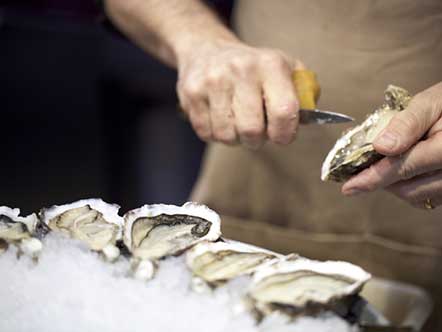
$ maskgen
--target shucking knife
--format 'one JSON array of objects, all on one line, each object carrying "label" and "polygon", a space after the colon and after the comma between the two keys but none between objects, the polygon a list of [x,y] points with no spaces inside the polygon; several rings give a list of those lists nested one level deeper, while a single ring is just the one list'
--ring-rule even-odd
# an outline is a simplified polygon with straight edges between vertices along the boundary
[{"label": "shucking knife", "polygon": [[300,119],[299,124],[331,124],[348,122],[354,120],[353,118],[344,114],[327,111],[319,110],[316,107],[316,102],[319,97],[320,92],[320,88],[316,78],[316,74],[311,71],[302,69],[304,70],[295,70],[293,74],[293,81],[300,105],[300,109],[299,113]]}]

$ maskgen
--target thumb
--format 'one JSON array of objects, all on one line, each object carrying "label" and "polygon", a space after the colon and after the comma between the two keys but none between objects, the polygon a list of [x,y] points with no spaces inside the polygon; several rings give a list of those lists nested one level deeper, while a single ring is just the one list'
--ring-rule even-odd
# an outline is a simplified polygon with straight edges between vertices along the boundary
[{"label": "thumb", "polygon": [[403,153],[419,141],[438,119],[440,115],[440,112],[436,112],[427,98],[426,97],[424,92],[415,96],[410,102],[407,108],[393,117],[388,125],[377,137],[373,143],[375,150],[380,153],[387,156],[393,156]]}]

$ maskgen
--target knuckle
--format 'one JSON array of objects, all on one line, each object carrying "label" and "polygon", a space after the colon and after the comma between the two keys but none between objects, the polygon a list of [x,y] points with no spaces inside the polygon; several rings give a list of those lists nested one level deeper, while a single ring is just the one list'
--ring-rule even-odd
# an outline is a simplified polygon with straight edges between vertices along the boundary
[{"label": "knuckle", "polygon": [[273,114],[276,121],[284,123],[288,121],[292,121],[296,119],[297,115],[296,108],[297,110],[297,101],[295,102],[289,103],[283,106],[274,109]]},{"label": "knuckle", "polygon": [[211,133],[209,131],[205,130],[196,130],[195,128],[195,130],[197,134],[200,139],[206,142],[211,141],[213,139]]},{"label": "knuckle", "polygon": [[226,144],[230,144],[234,143],[236,139],[236,135],[232,128],[227,126],[223,128],[219,128],[213,131],[213,139],[216,141]]},{"label": "knuckle", "polygon": [[272,142],[273,142],[280,145],[286,145],[290,143],[294,140],[295,136],[295,132],[289,132],[280,130],[270,135],[271,137]]},{"label": "knuckle", "polygon": [[248,56],[241,56],[243,57],[239,57],[232,59],[231,64],[232,69],[236,72],[249,72],[254,69],[255,65],[255,61],[252,57]]},{"label": "knuckle", "polygon": [[229,70],[224,66],[219,66],[210,70],[209,70],[205,79],[205,85],[210,86],[218,86],[220,85],[228,78],[229,74]]},{"label": "knuckle", "polygon": [[203,85],[196,81],[189,81],[182,84],[182,88],[181,90],[184,95],[188,98],[193,99],[197,99],[202,97],[204,93]]},{"label": "knuckle", "polygon": [[277,68],[285,67],[287,64],[285,59],[280,53],[273,51],[267,51],[262,54],[262,61],[267,65],[272,67]]},{"label": "knuckle", "polygon": [[407,180],[412,178],[416,176],[416,168],[409,162],[402,162],[399,166],[397,171],[398,175],[401,180]]},{"label": "knuckle", "polygon": [[263,134],[264,129],[260,126],[247,126],[239,129],[239,134],[246,139],[250,140],[259,139]]},{"label": "knuckle", "polygon": [[397,117],[395,119],[395,127],[396,127],[399,134],[407,134],[416,135],[414,134],[420,130],[419,126],[420,122],[418,116],[413,112],[404,113],[406,112],[402,113],[399,113]]},{"label": "knuckle", "polygon": [[195,112],[191,112],[190,115],[191,123],[192,127],[196,133],[197,133],[200,138],[206,138],[210,136],[211,134],[210,125],[200,116],[195,116]]}]

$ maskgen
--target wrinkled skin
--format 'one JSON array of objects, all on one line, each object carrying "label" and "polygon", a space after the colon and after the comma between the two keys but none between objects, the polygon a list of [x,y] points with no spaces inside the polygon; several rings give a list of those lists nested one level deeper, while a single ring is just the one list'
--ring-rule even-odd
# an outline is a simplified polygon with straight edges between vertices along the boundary
[{"label": "wrinkled skin", "polygon": [[417,208],[425,208],[425,201],[429,198],[434,207],[442,206],[442,82],[441,82],[417,94],[406,109],[395,116],[387,127],[374,141],[374,146],[377,152],[387,156],[369,168],[352,178],[343,185],[342,192],[346,195],[354,195],[383,189],[388,191]]},{"label": "wrinkled skin", "polygon": [[177,89],[181,106],[190,120],[195,131],[203,141],[214,141],[230,144],[241,143],[248,147],[257,148],[268,140],[278,144],[288,144],[294,139],[298,121],[298,102],[292,80],[292,70],[304,68],[301,63],[290,58],[279,50],[254,48],[237,41],[218,41],[199,46],[193,53],[185,56],[178,64],[179,78]]}]

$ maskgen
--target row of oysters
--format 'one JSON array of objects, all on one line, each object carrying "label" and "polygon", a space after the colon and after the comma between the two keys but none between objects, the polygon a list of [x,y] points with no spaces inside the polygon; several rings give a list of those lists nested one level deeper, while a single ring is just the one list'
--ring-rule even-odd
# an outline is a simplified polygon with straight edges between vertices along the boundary
[{"label": "row of oysters", "polygon": [[118,215],[119,206],[106,203],[100,199],[89,199],[43,209],[37,214],[21,218],[19,210],[0,206],[0,246],[4,252],[10,244],[19,247],[18,252],[32,257],[37,261],[43,246],[42,242],[48,232],[60,232],[72,238],[82,241],[92,250],[100,253],[108,261],[112,262],[125,256],[131,260],[131,274],[137,279],[148,280],[154,277],[155,271],[161,260],[169,256],[186,255],[186,263],[193,275],[192,289],[199,292],[209,291],[237,277],[247,275],[251,278],[246,301],[259,319],[274,312],[282,312],[291,316],[312,311],[316,312],[345,305],[350,297],[358,293],[371,276],[359,267],[346,262],[332,261],[323,262],[310,260],[293,254],[285,256],[254,246],[221,238],[221,222],[218,214],[204,205],[189,202],[181,206],[158,204],[146,205],[128,212],[123,216]]}]

